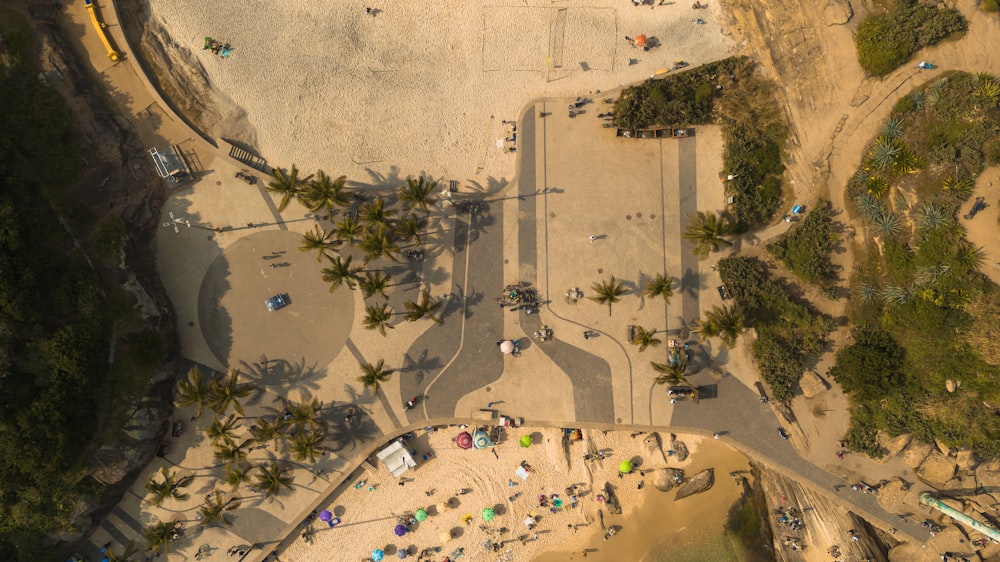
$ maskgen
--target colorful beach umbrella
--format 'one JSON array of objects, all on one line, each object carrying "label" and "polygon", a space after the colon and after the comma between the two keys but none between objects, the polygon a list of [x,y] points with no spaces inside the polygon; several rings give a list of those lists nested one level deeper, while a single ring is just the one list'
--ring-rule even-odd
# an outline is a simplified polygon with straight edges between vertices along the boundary
[{"label": "colorful beach umbrella", "polygon": [[495,518],[495,513],[494,509],[490,508],[484,508],[481,514],[483,520],[487,522],[491,521]]},{"label": "colorful beach umbrella", "polygon": [[471,435],[467,431],[463,431],[456,436],[456,443],[460,449],[470,449],[473,445],[473,439]]},{"label": "colorful beach umbrella", "polygon": [[415,512],[414,517],[416,521],[421,522],[427,519],[428,515],[426,510],[424,509],[419,509]]},{"label": "colorful beach umbrella", "polygon": [[637,47],[641,47],[645,46],[647,42],[647,38],[645,35],[641,34],[635,37],[635,43]]},{"label": "colorful beach umbrella", "polygon": [[394,533],[397,537],[401,537],[405,535],[407,533],[407,529],[404,525],[400,524],[397,524],[394,529]]},{"label": "colorful beach umbrella", "polygon": [[629,474],[633,469],[633,465],[631,461],[627,460],[623,460],[619,465],[619,472],[623,474]]},{"label": "colorful beach umbrella", "polygon": [[381,562],[384,557],[384,552],[380,549],[376,549],[372,551],[371,558],[373,562]]},{"label": "colorful beach umbrella", "polygon": [[320,520],[325,522],[329,522],[332,518],[333,514],[329,511],[328,510],[324,510],[320,512],[319,517]]},{"label": "colorful beach umbrella", "polygon": [[525,435],[519,438],[519,443],[522,448],[526,448],[530,447],[533,443],[532,437],[529,435]]},{"label": "colorful beach umbrella", "polygon": [[506,340],[500,343],[500,351],[504,354],[511,354],[514,350],[514,344],[511,340]]},{"label": "colorful beach umbrella", "polygon": [[477,430],[473,436],[474,446],[478,449],[483,449],[492,445],[493,444],[489,436],[486,432],[481,430]]}]

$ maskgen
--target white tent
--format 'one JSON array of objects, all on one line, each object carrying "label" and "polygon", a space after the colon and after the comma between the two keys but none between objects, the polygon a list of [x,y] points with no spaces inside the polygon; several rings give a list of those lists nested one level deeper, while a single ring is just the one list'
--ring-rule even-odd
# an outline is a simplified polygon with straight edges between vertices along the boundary
[{"label": "white tent", "polygon": [[397,478],[411,468],[415,468],[416,464],[414,459],[406,448],[399,440],[395,440],[387,446],[376,453],[377,458],[385,464],[393,476]]}]

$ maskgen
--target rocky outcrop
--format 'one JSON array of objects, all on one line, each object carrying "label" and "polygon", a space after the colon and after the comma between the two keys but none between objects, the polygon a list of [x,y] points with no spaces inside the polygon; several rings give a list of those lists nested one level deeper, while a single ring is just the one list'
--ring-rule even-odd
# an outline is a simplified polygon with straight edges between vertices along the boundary
[{"label": "rocky outcrop", "polygon": [[677,439],[675,434],[670,434],[670,443],[669,447],[674,453],[674,458],[679,462],[685,461],[688,456],[688,450],[685,444]]},{"label": "rocky outcrop", "polygon": [[879,445],[884,450],[883,462],[895,457],[909,445],[912,439],[912,435],[908,434],[902,434],[896,437],[892,437],[887,433],[879,431],[877,437]]},{"label": "rocky outcrop", "polygon": [[661,443],[661,439],[658,433],[653,432],[644,436],[640,449],[644,463],[653,466],[661,466],[666,464],[666,458],[663,451]]},{"label": "rocky outcrop", "polygon": [[825,24],[829,26],[838,25],[843,25],[849,22],[854,14],[852,6],[848,0],[829,0],[823,12],[823,20]]},{"label": "rocky outcrop", "polygon": [[939,451],[933,450],[927,457],[917,470],[917,474],[926,481],[932,484],[939,485],[943,485],[954,477],[956,466],[954,461]]},{"label": "rocky outcrop", "polygon": [[698,493],[706,491],[712,487],[714,483],[714,469],[708,468],[698,473],[680,486],[675,497],[676,501]]},{"label": "rocky outcrop", "polygon": [[988,492],[1000,492],[1000,461],[990,461],[981,464],[976,468],[975,475],[978,486],[985,488]]},{"label": "rocky outcrop", "polygon": [[805,371],[799,381],[799,385],[803,395],[807,398],[812,398],[828,390],[825,382],[818,374],[813,371]]},{"label": "rocky outcrop", "polygon": [[668,491],[679,485],[683,481],[684,473],[681,469],[668,468],[660,470],[656,470],[653,475],[653,484],[659,491]]},{"label": "rocky outcrop", "polygon": [[885,509],[891,513],[903,512],[907,509],[905,501],[909,484],[897,477],[893,478],[879,486],[877,492],[877,498],[879,502]]},{"label": "rocky outcrop", "polygon": [[921,465],[934,447],[928,443],[914,441],[906,448],[902,456],[903,463],[911,469],[915,469]]}]

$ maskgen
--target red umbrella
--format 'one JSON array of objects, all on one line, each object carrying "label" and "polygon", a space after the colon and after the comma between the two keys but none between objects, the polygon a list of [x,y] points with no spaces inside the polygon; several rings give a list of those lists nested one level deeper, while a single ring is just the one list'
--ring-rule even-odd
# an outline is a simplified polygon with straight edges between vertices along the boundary
[{"label": "red umbrella", "polygon": [[456,436],[456,444],[462,449],[470,449],[473,445],[473,438],[468,432],[464,431]]},{"label": "red umbrella", "polygon": [[647,42],[647,37],[644,35],[637,35],[635,38],[635,43],[637,47],[641,47],[645,45]]}]

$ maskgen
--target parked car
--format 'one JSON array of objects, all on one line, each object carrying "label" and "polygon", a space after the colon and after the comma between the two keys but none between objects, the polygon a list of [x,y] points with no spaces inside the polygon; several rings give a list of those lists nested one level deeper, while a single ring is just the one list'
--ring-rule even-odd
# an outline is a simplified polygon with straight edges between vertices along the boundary
[{"label": "parked car", "polygon": [[172,425],[172,429],[171,433],[173,437],[180,437],[182,433],[183,427],[182,423],[179,421],[175,421]]},{"label": "parked car", "polygon": [[288,293],[279,293],[265,300],[266,307],[270,311],[274,311],[285,307],[290,304],[290,299]]},{"label": "parked car", "polygon": [[778,429],[778,433],[781,438],[785,440],[787,440],[790,438],[790,434],[783,427],[779,427]]},{"label": "parked car", "polygon": [[688,396],[692,395],[694,391],[690,387],[682,386],[670,386],[667,392],[668,396]]}]

